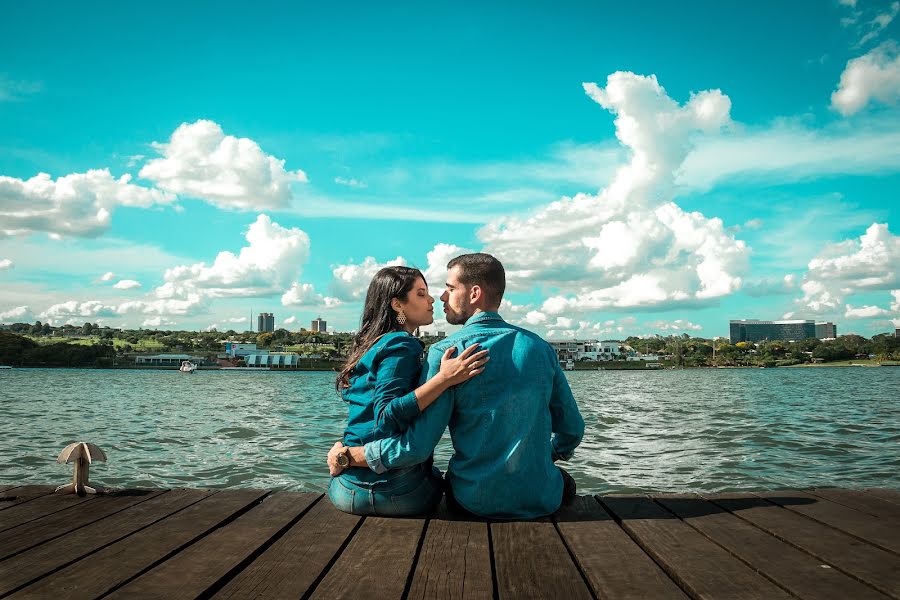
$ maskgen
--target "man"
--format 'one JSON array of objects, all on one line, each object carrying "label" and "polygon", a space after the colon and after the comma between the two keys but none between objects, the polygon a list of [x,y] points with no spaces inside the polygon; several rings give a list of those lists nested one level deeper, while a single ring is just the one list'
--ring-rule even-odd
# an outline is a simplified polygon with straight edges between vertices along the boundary
[{"label": "man", "polygon": [[466,254],[449,261],[447,287],[441,297],[448,323],[465,325],[459,332],[431,346],[421,379],[422,383],[438,372],[442,355],[452,346],[459,352],[476,343],[489,351],[490,362],[484,364],[484,373],[447,391],[400,435],[368,443],[365,447],[344,447],[339,441],[328,455],[330,473],[337,475],[345,466],[367,466],[377,473],[411,466],[428,460],[448,424],[454,449],[446,477],[448,503],[452,509],[485,517],[508,519],[543,517],[554,512],[575,494],[575,484],[569,475],[552,463],[570,458],[583,437],[584,423],[553,349],[536,334],[507,323],[497,314],[505,288],[505,272],[500,261],[486,253]]}]

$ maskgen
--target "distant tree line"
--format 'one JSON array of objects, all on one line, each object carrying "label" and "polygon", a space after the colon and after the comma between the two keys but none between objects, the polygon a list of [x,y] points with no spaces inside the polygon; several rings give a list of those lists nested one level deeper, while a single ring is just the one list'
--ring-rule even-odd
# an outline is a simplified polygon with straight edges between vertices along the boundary
[{"label": "distant tree line", "polygon": [[114,366],[115,352],[112,343],[100,343],[88,345],[83,345],[60,342],[42,345],[28,338],[6,331],[0,331],[0,364],[12,366],[41,367],[101,367]]},{"label": "distant tree line", "polygon": [[644,338],[629,337],[624,342],[639,352],[671,356],[673,364],[684,366],[787,366],[805,363],[842,361],[872,357],[881,360],[900,360],[900,338],[884,332],[869,339],[855,334],[844,335],[830,340],[821,340],[813,338],[797,341],[786,341],[774,340],[755,343],[742,341],[734,344],[722,339],[693,338],[688,335]]}]

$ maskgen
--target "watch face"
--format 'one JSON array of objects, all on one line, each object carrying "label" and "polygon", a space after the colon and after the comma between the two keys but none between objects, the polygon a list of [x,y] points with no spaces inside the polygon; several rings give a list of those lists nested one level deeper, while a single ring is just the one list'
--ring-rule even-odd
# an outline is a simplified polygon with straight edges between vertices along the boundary
[{"label": "watch face", "polygon": [[349,466],[350,462],[348,455],[346,453],[342,453],[338,455],[337,460],[338,466],[345,467]]}]

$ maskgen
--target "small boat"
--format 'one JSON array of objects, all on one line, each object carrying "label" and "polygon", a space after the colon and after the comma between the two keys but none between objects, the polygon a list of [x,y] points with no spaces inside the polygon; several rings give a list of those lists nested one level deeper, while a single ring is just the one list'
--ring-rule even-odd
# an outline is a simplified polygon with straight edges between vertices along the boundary
[{"label": "small boat", "polygon": [[181,363],[179,370],[184,373],[193,373],[197,369],[197,365],[194,364],[188,360],[186,360]]}]

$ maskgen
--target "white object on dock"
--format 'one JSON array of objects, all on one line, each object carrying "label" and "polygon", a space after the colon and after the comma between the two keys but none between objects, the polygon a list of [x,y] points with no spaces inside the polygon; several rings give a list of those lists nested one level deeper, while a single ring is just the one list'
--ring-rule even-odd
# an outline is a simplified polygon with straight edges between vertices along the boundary
[{"label": "white object on dock", "polygon": [[57,487],[55,492],[70,493],[74,492],[79,496],[83,496],[87,493],[96,494],[98,490],[88,485],[89,473],[89,466],[94,461],[108,461],[105,453],[95,444],[84,442],[77,442],[68,445],[62,450],[57,459],[58,463],[63,464],[73,462],[75,463],[73,479],[72,483]]}]

